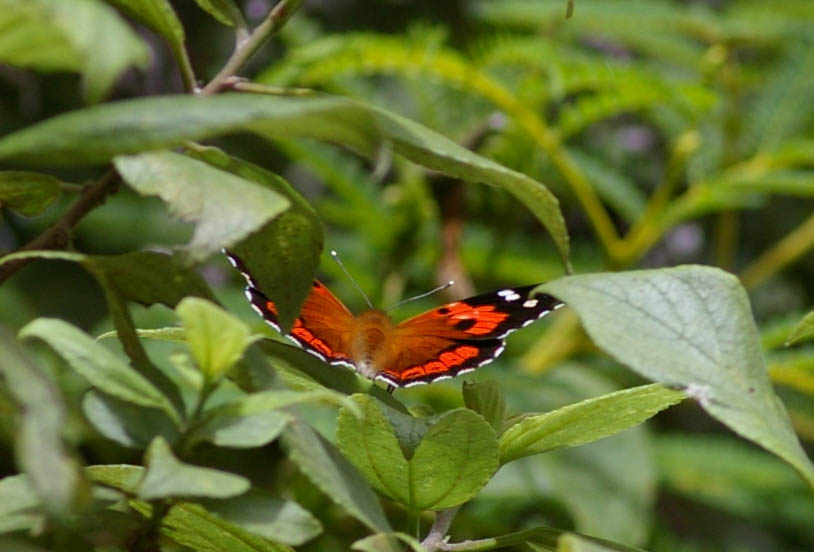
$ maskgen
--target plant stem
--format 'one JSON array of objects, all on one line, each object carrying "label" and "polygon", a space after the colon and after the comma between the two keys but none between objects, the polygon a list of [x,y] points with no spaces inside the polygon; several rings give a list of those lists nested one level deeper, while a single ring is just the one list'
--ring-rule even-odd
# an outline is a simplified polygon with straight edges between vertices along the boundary
[{"label": "plant stem", "polygon": [[746,289],[753,289],[802,255],[814,246],[814,214],[812,214],[797,228],[763,254],[745,269],[741,274],[741,280]]},{"label": "plant stem", "polygon": [[272,9],[261,24],[245,39],[238,38],[235,49],[228,61],[220,71],[199,93],[204,96],[216,93],[226,86],[228,82],[259,48],[265,42],[280,30],[301,4],[301,0],[282,0]]},{"label": "plant stem", "polygon": [[429,532],[421,544],[429,552],[433,552],[442,548],[445,543],[448,531],[454,518],[461,507],[459,506],[437,512],[435,520]]},{"label": "plant stem", "polygon": [[[71,241],[72,230],[90,211],[104,203],[107,197],[117,191],[121,182],[117,172],[112,167],[101,177],[97,181],[83,189],[82,193],[64,215],[41,234],[16,251],[24,251],[65,248]],[[20,259],[0,266],[0,284],[7,279],[34,259]]]}]

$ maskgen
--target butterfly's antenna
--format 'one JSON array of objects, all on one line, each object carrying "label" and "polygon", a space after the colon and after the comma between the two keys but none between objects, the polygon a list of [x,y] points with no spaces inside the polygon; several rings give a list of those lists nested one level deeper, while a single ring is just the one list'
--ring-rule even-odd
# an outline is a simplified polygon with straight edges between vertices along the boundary
[{"label": "butterfly's antenna", "polygon": [[361,287],[353,278],[349,272],[340,259],[337,252],[335,250],[331,250],[330,253],[334,260],[338,263],[340,267],[359,291],[371,309],[375,308],[372,303]]},{"label": "butterfly's antenna", "polygon": [[454,285],[455,283],[452,279],[446,283],[431,290],[413,297],[403,300],[387,309],[388,311],[396,308],[406,303],[419,299],[423,298],[448,288]]}]

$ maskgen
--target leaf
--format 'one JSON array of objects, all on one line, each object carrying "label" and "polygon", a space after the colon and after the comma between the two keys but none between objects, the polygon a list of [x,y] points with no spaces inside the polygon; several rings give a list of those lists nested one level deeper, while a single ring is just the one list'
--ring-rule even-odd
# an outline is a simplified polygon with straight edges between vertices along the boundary
[{"label": "leaf", "polygon": [[[480,539],[478,550],[501,549],[516,545],[528,544],[533,545],[533,549],[550,552],[563,552],[569,550],[591,552],[597,551],[634,552],[643,552],[642,550],[606,540],[564,530],[546,527],[538,527],[487,539]],[[572,535],[579,539],[578,543],[584,546],[591,545],[597,546],[600,548],[569,548],[560,549],[561,538]],[[566,545],[573,544],[574,540],[565,540]]]},{"label": "leaf", "polygon": [[786,340],[786,345],[789,345],[803,341],[814,339],[814,310],[806,315],[804,317],[792,331]]},{"label": "leaf", "polygon": [[122,361],[110,351],[97,343],[90,337],[74,326],[59,319],[40,318],[31,322],[19,331],[20,338],[39,338],[50,346],[67,362],[69,366],[84,377],[93,385],[102,391],[125,401],[142,406],[157,408],[163,411],[177,424],[180,420],[179,415],[167,398],[149,381]]},{"label": "leaf", "polygon": [[441,135],[414,122],[384,110],[341,97],[278,97],[243,94],[224,94],[206,98],[182,96],[140,99],[99,106],[56,117],[0,139],[0,159],[12,158],[29,162],[77,165],[107,161],[118,155],[183,145],[186,141],[207,138],[241,130],[248,130],[265,137],[307,137],[345,145],[369,156],[375,155],[383,141],[391,144],[394,151],[417,163],[455,178],[494,185],[508,190],[529,208],[550,233],[564,262],[568,259],[568,236],[557,199],[541,183],[469,151]]},{"label": "leaf", "polygon": [[188,157],[167,151],[157,151],[134,156],[121,156],[114,159],[114,164],[124,180],[140,194],[159,196],[176,216],[184,220],[195,221],[197,225],[191,241],[186,247],[191,261],[198,262],[226,247],[230,247],[261,227],[289,207],[290,202],[272,190],[267,189]]},{"label": "leaf", "polygon": [[22,529],[28,529],[34,525],[41,516],[36,510],[40,505],[39,498],[31,483],[31,479],[24,473],[0,479],[0,533],[16,531]]},{"label": "leaf", "polygon": [[410,550],[416,552],[426,552],[426,550],[417,539],[405,533],[399,532],[392,532],[390,533],[378,533],[356,541],[350,546],[351,550],[357,550],[363,552],[402,552],[403,548],[398,542],[401,541],[409,545]]},{"label": "leaf", "polygon": [[124,11],[167,40],[176,55],[184,49],[185,35],[184,28],[168,0],[105,0]]},{"label": "leaf", "polygon": [[[0,371],[8,385],[9,391],[22,408],[15,440],[15,451],[18,465],[30,478],[30,484],[49,512],[63,518],[82,510],[90,498],[90,489],[80,469],[80,464],[74,452],[67,447],[62,436],[67,417],[66,407],[57,389],[41,369],[31,361],[4,328],[0,328]],[[24,490],[18,484],[7,483],[1,488],[21,495]]]},{"label": "leaf", "polygon": [[156,435],[160,435],[170,443],[174,443],[179,437],[179,430],[173,422],[163,411],[155,409],[146,409],[133,405],[128,402],[90,390],[82,399],[82,409],[85,416],[102,435],[126,447],[143,449],[147,447]]},{"label": "leaf", "polygon": [[557,552],[611,552],[619,549],[614,547],[610,547],[593,540],[590,540],[575,534],[569,533],[560,536],[557,544]]},{"label": "leaf", "polygon": [[108,92],[120,74],[130,66],[146,67],[149,59],[147,46],[118,15],[115,10],[95,0],[77,0],[70,2],[58,0],[31,0],[24,2],[9,0],[0,0],[0,27],[16,29],[0,45],[0,61],[15,65],[48,71],[61,70],[79,71],[83,74],[87,98],[94,103]]},{"label": "leaf", "polygon": [[340,449],[376,489],[404,504],[412,511],[439,510],[456,506],[472,498],[488,481],[498,468],[498,451],[495,433],[482,417],[470,410],[458,409],[444,414],[429,427],[409,460],[404,457],[393,428],[373,398],[366,395],[354,395],[354,399],[362,408],[365,417],[361,420],[351,416],[344,409],[340,414],[337,430],[337,438]]},{"label": "leaf", "polygon": [[276,411],[267,411],[241,416],[228,416],[222,415],[210,417],[206,423],[197,428],[193,436],[194,440],[207,440],[218,446],[240,448],[251,448],[263,446],[277,438],[284,429],[290,418],[285,413]]},{"label": "leaf", "polygon": [[313,515],[294,501],[279,498],[259,489],[253,489],[243,495],[224,500],[209,500],[202,503],[208,512],[241,527],[246,530],[274,541],[294,546],[301,545],[319,535],[323,531],[322,524]]},{"label": "leaf", "polygon": [[218,148],[188,145],[190,155],[215,167],[261,185],[285,197],[290,201],[291,207],[245,239],[230,248],[241,260],[263,292],[275,302],[279,324],[284,334],[288,332],[302,305],[312,288],[312,282],[318,266],[324,243],[324,227],[314,208],[284,179],[258,166],[234,157],[229,156]]},{"label": "leaf", "polygon": [[209,381],[217,381],[241,358],[246,347],[254,341],[247,326],[241,321],[221,308],[208,301],[198,298],[190,297],[181,301],[176,308],[176,312],[183,324],[187,343],[198,367]]},{"label": "leaf", "polygon": [[489,379],[484,381],[472,383],[467,382],[463,382],[462,387],[463,400],[466,407],[480,414],[493,428],[498,434],[502,433],[507,414],[507,408],[503,394],[496,380]]},{"label": "leaf", "polygon": [[[186,340],[183,328],[172,326],[168,327],[152,329],[137,329],[137,334],[140,339],[151,339],[173,343],[181,344],[185,344]],[[97,341],[117,337],[117,331],[110,331],[100,334],[96,339]]]},{"label": "leaf", "polygon": [[792,429],[786,412],[769,381],[760,343],[746,293],[736,278],[718,269],[698,265],[666,269],[566,277],[539,287],[563,300],[578,313],[587,332],[595,343],[617,359],[648,378],[673,386],[679,386],[713,416],[744,437],[752,440],[790,463],[813,488],[814,468],[802,449]]},{"label": "leaf", "polygon": [[501,463],[507,463],[521,457],[566,447],[576,446],[595,441],[637,425],[664,409],[684,399],[686,394],[656,384],[652,384],[619,391],[566,406],[550,412],[524,418],[507,429],[500,438]]},{"label": "leaf", "polygon": [[377,498],[357,470],[328,442],[302,420],[294,420],[284,431],[282,439],[291,459],[308,479],[332,500],[361,522],[374,531],[387,533],[391,530],[387,519]]},{"label": "leaf", "polygon": [[207,12],[217,20],[227,26],[235,26],[234,14],[239,12],[232,0],[195,0],[201,9]]},{"label": "leaf", "polygon": [[146,500],[153,500],[172,497],[189,496],[213,498],[227,498],[242,494],[249,489],[250,483],[245,477],[215,469],[195,466],[180,462],[173,454],[167,442],[160,436],[153,440],[146,453],[147,470],[139,486],[139,497]]},{"label": "leaf", "polygon": [[0,207],[6,207],[16,211],[25,216],[32,216],[40,214],[60,196],[61,192],[60,181],[56,178],[49,175],[30,172],[16,171],[0,171]]}]

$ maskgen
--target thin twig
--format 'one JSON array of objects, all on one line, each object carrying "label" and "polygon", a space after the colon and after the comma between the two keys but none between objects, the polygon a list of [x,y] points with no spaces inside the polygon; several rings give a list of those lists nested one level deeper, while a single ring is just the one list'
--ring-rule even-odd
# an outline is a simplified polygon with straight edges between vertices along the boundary
[{"label": "thin twig", "polygon": [[[23,251],[53,249],[61,249],[70,244],[73,229],[89,212],[103,203],[107,197],[117,190],[120,184],[120,180],[117,172],[112,168],[94,183],[85,188],[77,199],[64,215],[41,234],[16,251]],[[20,259],[0,266],[0,284],[7,279],[34,259]]]},{"label": "thin twig", "polygon": [[301,0],[281,0],[269,13],[262,23],[244,40],[238,40],[234,52],[218,74],[200,91],[201,96],[211,95],[219,91],[236,75],[239,70],[259,48],[266,41],[280,30],[301,4]]},{"label": "thin twig", "polygon": [[427,552],[433,552],[440,549],[445,543],[448,531],[454,518],[461,507],[459,506],[437,512],[435,521],[427,535],[421,544],[425,548]]}]

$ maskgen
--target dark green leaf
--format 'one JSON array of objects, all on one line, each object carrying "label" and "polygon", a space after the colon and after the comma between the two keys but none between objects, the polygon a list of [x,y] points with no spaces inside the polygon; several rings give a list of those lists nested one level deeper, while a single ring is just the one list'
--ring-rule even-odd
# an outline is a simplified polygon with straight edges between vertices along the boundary
[{"label": "dark green leaf", "polygon": [[[39,367],[31,361],[4,328],[0,328],[0,371],[8,385],[8,389],[22,408],[16,439],[16,454],[18,465],[30,478],[31,485],[47,510],[56,515],[64,517],[74,513],[85,506],[90,496],[89,487],[80,469],[80,465],[74,453],[64,443],[62,436],[67,417],[66,408],[56,387]],[[21,484],[7,483],[2,487],[7,491],[11,490],[19,494],[23,491]]]},{"label": "dark green leaf", "polygon": [[58,319],[39,318],[33,321],[20,330],[20,338],[34,337],[44,341],[49,345],[75,370],[100,390],[122,400],[143,406],[157,408],[163,411],[175,421],[179,421],[179,415],[166,397],[153,384],[107,349],[96,342],[73,325]]},{"label": "dark green leaf", "polygon": [[413,161],[452,177],[474,182],[481,182],[505,188],[523,202],[550,232],[564,261],[569,257],[568,236],[557,199],[541,183],[471,152],[437,133],[393,113],[355,101],[337,97],[278,97],[242,94],[223,94],[215,97],[199,98],[186,96],[142,99],[100,106],[60,116],[10,135],[0,140],[0,158],[14,158],[32,162],[78,164],[107,161],[117,155],[182,145],[184,142],[246,129],[267,137],[308,137],[349,146],[364,154],[375,155],[381,142],[389,142],[395,151]]},{"label": "dark green leaf", "polygon": [[157,151],[134,156],[122,156],[115,159],[115,165],[124,180],[142,195],[156,195],[166,202],[172,212],[183,220],[195,221],[197,225],[192,240],[186,247],[192,261],[200,261],[213,254],[240,241],[288,208],[290,204],[288,200],[272,190],[261,187],[224,171],[219,170],[189,157],[167,151]]},{"label": "dark green leaf", "polygon": [[198,5],[220,22],[231,27],[235,25],[234,14],[239,12],[233,1],[234,0],[195,0]]},{"label": "dark green leaf", "polygon": [[140,484],[139,497],[148,500],[188,496],[212,498],[227,498],[242,494],[249,489],[250,483],[245,477],[214,469],[195,466],[180,462],[173,454],[167,442],[161,437],[156,437],[147,450],[146,457],[147,470]]},{"label": "dark green leaf", "polygon": [[207,511],[246,530],[274,541],[294,546],[300,545],[322,533],[322,524],[316,518],[294,501],[279,498],[259,489],[253,489],[243,495],[224,500],[209,500],[202,503]]},{"label": "dark green leaf", "polygon": [[814,467],[802,449],[790,423],[785,409],[771,386],[747,295],[737,278],[718,269],[698,265],[667,269],[567,277],[544,285],[540,288],[563,300],[576,311],[594,342],[617,359],[648,378],[673,386],[679,386],[713,416],[741,435],[756,442],[788,462],[814,487]]},{"label": "dark green leaf", "polygon": [[228,155],[216,148],[193,145],[188,146],[190,155],[213,166],[270,189],[288,199],[292,207],[269,222],[259,230],[231,248],[249,270],[262,291],[275,302],[279,324],[285,333],[289,330],[311,288],[311,284],[318,266],[324,242],[324,229],[321,221],[313,208],[290,184],[280,177],[258,166]]},{"label": "dark green leaf", "polygon": [[802,341],[810,340],[814,339],[814,310],[805,316],[792,331],[789,335],[786,341],[786,345],[790,345]]},{"label": "dark green leaf", "polygon": [[577,446],[603,438],[641,423],[662,410],[684,399],[686,394],[656,384],[619,391],[563,407],[548,413],[526,417],[507,429],[500,438],[501,462],[506,463],[521,457],[566,447]]},{"label": "dark green leaf", "polygon": [[302,420],[296,420],[288,425],[283,434],[283,442],[287,448],[291,459],[307,477],[331,499],[372,530],[380,532],[390,532],[390,526],[377,498],[360,474],[335,448]]},{"label": "dark green leaf", "polygon": [[177,427],[163,411],[156,409],[147,409],[135,406],[125,401],[90,390],[83,398],[82,407],[85,416],[102,435],[126,447],[143,449],[147,447],[156,435],[164,437],[168,442],[173,443],[179,438],[179,432]]},{"label": "dark green leaf", "polygon": [[208,417],[206,423],[197,428],[194,434],[194,440],[207,440],[218,446],[240,448],[250,448],[262,446],[272,441],[278,437],[290,419],[285,413],[277,411],[268,411],[238,416],[221,415]]},{"label": "dark green leaf", "polygon": [[61,195],[60,181],[52,176],[38,173],[15,171],[1,171],[0,176],[0,207],[6,207],[27,216],[33,216],[41,213]]},{"label": "dark green leaf", "polygon": [[184,48],[185,36],[184,29],[176,14],[168,0],[105,0],[122,9],[148,27],[165,38],[176,53]]},{"label": "dark green leaf", "polygon": [[489,379],[484,381],[472,383],[464,382],[462,386],[462,391],[464,403],[466,407],[480,414],[493,428],[499,435],[502,433],[507,414],[507,408],[503,394],[496,380]]}]

